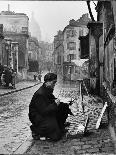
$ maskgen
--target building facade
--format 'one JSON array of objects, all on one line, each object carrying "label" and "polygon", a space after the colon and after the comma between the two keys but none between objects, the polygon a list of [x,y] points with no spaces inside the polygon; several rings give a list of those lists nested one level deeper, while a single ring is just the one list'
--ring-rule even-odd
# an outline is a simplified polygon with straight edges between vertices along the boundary
[{"label": "building facade", "polygon": [[[100,84],[101,88],[102,87],[101,95],[103,98],[105,103],[106,101],[108,105],[108,106],[107,110],[109,126],[109,130],[111,134],[111,139],[112,137],[113,142],[115,142],[116,136],[116,95],[116,84],[115,86],[116,80],[116,39],[116,1],[99,1],[97,4],[96,11],[97,9],[97,21],[103,23],[103,33],[99,38],[99,51],[101,58],[102,56],[103,63],[100,65],[104,66],[102,67],[103,72],[100,72],[100,79],[102,79],[102,81]],[[101,61],[99,57],[99,62]],[[116,150],[116,147],[115,148]]]},{"label": "building facade", "polygon": [[52,58],[53,50],[53,43],[43,42],[45,41],[41,41],[40,40],[39,45],[41,49],[41,57],[40,62],[41,60],[41,67],[40,65],[41,71],[46,71],[44,70],[48,71],[51,71],[53,68],[53,56]]},{"label": "building facade", "polygon": [[39,43],[37,39],[38,38],[32,37],[30,35],[28,42],[28,59],[29,67],[28,71],[31,72],[39,72],[39,60],[41,56],[40,53],[41,55],[41,49],[39,45]]},{"label": "building facade", "polygon": [[34,16],[34,15],[33,11],[32,14],[31,18],[29,22],[29,32],[30,32],[32,37],[34,37],[38,39],[38,41],[41,41],[41,30],[39,25],[36,20]]},{"label": "building facade", "polygon": [[[21,73],[24,79],[26,78],[26,74],[28,67],[28,34],[28,23],[29,19],[27,15],[22,13],[17,13],[7,10],[9,11],[2,11],[0,14],[0,24],[3,24],[3,28],[4,38],[8,44],[9,40],[11,45],[12,42],[17,42],[18,44],[18,54],[17,58],[18,66],[18,72]],[[8,49],[10,50],[4,49],[3,62],[4,65],[9,65],[14,66],[11,63],[13,58],[12,56],[12,52],[16,52],[11,49],[13,46],[9,46],[10,48]],[[11,62],[6,62],[4,58],[5,58],[5,51],[7,51],[8,56],[11,57],[6,60]],[[8,54],[8,50],[9,52],[9,54]]]},{"label": "building facade", "polygon": [[88,14],[83,14],[81,18],[76,21],[73,19],[69,21],[69,25],[66,26],[63,31],[64,38],[63,42],[64,50],[64,59],[63,70],[64,78],[67,80],[75,80],[79,78],[80,76],[79,70],[78,67],[75,66],[74,63],[70,62],[73,60],[80,59],[81,57],[80,46],[80,42],[79,37],[82,36],[86,36],[88,32],[87,24],[90,20],[90,17],[89,19]]},{"label": "building facade", "polygon": [[2,59],[3,55],[3,49],[4,39],[3,28],[3,24],[0,24],[0,63],[3,64],[3,57]]},{"label": "building facade", "polygon": [[100,68],[100,85],[101,89],[103,87],[103,83],[106,83],[108,89],[111,90],[111,86],[113,82],[115,79],[115,71],[116,73],[115,64],[115,45],[115,28],[114,17],[112,3],[108,1],[104,1],[106,2],[98,2],[96,9],[97,11],[97,20],[98,22],[102,22],[103,26],[103,32],[99,38],[99,47],[98,45],[99,51],[99,61],[102,65],[102,68]]},{"label": "building facade", "polygon": [[58,31],[56,36],[54,36],[54,50],[53,55],[54,61],[53,59],[54,63],[54,70],[58,76],[58,81],[62,82],[63,80],[63,68],[64,54],[63,38],[63,34],[61,30]]},{"label": "building facade", "polygon": [[98,22],[94,21],[96,22],[89,22],[87,26],[88,26],[89,32],[89,72],[90,84],[91,92],[95,92],[99,94],[100,92],[100,84],[102,81],[102,79],[100,79],[100,72],[103,72],[103,58],[102,51],[99,50],[99,45],[101,49],[102,50],[101,46],[103,42],[102,43],[102,39],[100,43],[99,41],[99,37],[100,38],[102,34],[103,36],[103,24],[102,22]]},{"label": "building facade", "polygon": [[45,42],[45,66],[48,71],[51,72],[53,68],[53,43],[51,43]]}]

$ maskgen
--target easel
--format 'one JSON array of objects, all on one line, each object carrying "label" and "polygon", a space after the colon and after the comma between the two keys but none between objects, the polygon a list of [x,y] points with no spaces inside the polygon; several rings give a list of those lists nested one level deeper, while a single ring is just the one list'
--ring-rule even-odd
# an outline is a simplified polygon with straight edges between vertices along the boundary
[{"label": "easel", "polygon": [[[82,85],[83,85],[86,92],[89,97],[89,94],[85,84],[83,80],[84,79],[80,79],[76,81],[79,82],[79,95],[82,108],[81,110],[84,116],[85,116],[85,111],[83,102],[84,96],[84,95],[82,91]],[[87,132],[87,128],[89,123],[89,115],[87,115],[87,117],[85,119],[84,132],[84,136]],[[74,100],[76,99],[72,99],[71,97],[71,100],[66,104],[72,105]],[[60,94],[59,92],[58,97],[59,99]],[[62,102],[64,102],[65,98],[64,98]]]},{"label": "easel", "polygon": [[[79,79],[79,87],[80,89],[79,90],[80,94],[81,104],[84,116],[85,116],[85,111],[83,101],[84,96],[83,98],[82,85],[83,85],[86,92],[89,97],[89,94],[85,84],[82,78],[80,81]],[[87,115],[87,117],[85,121],[85,125],[84,125],[85,127],[84,132],[84,136],[87,132],[87,128],[89,121],[89,115]]]}]

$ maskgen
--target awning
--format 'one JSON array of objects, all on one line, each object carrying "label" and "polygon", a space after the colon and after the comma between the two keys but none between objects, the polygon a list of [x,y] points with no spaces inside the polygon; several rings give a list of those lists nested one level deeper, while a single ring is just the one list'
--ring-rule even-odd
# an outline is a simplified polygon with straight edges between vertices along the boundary
[{"label": "awning", "polygon": [[70,60],[76,64],[74,65],[80,66],[78,67],[82,67],[85,62],[89,60],[90,59],[77,59],[73,60]]}]

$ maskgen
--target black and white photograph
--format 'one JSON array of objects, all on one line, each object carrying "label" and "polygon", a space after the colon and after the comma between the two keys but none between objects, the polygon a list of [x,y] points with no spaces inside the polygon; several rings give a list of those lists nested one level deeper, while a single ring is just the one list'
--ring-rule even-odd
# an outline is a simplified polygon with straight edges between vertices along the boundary
[{"label": "black and white photograph", "polygon": [[116,155],[116,67],[116,0],[70,0],[66,1],[61,0],[55,1],[51,0],[0,0],[0,155],[14,154],[60,155]]}]

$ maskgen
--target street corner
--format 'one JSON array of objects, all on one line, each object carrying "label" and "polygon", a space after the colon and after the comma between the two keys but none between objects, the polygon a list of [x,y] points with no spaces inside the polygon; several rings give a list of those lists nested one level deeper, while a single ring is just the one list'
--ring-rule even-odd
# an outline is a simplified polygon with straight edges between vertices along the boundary
[{"label": "street corner", "polygon": [[31,148],[34,142],[31,136],[27,139],[27,140],[22,143],[13,153],[14,154],[25,154],[25,152],[29,151],[27,150]]}]

